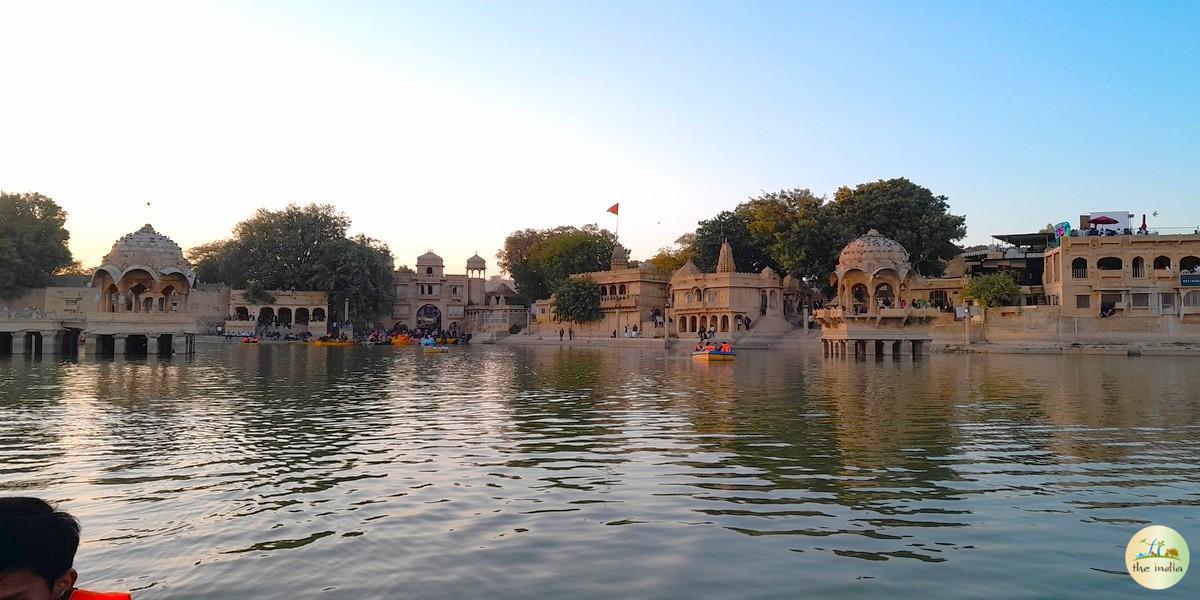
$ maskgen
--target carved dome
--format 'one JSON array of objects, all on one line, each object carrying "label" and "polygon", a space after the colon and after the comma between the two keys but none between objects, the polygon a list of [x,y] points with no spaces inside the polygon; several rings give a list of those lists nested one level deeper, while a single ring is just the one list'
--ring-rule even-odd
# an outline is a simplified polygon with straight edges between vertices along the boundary
[{"label": "carved dome", "polygon": [[894,269],[903,276],[911,270],[908,252],[897,242],[880,234],[877,230],[871,229],[868,233],[847,244],[840,253],[837,270],[839,276],[848,271],[857,269],[871,275],[883,269]]},{"label": "carved dome", "polygon": [[779,278],[777,273],[774,269],[769,266],[765,266],[761,271],[760,276],[770,281],[777,281]]},{"label": "carved dome", "polygon": [[442,267],[444,264],[442,257],[431,251],[430,251],[418,257],[416,264],[419,266],[435,266]]},{"label": "carved dome", "polygon": [[[486,260],[481,257],[477,253],[466,260],[466,269],[479,269],[481,270],[486,268]],[[440,258],[438,258],[439,262]]]},{"label": "carved dome", "polygon": [[195,274],[189,266],[180,247],[171,239],[155,231],[149,223],[137,231],[127,234],[116,241],[109,252],[102,260],[102,266],[97,270],[109,272],[115,282],[121,280],[126,273],[135,270],[146,270],[156,280],[166,274],[178,274],[186,278],[189,284],[194,283]]}]

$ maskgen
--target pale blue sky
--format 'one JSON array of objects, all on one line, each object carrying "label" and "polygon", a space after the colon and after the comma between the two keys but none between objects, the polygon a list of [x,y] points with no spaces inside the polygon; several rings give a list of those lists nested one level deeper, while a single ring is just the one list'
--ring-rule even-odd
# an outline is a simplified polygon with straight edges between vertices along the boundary
[{"label": "pale blue sky", "polygon": [[74,251],[87,263],[95,262],[115,238],[143,223],[142,202],[152,200],[154,226],[187,247],[224,235],[256,207],[308,201],[334,202],[353,217],[356,230],[386,240],[402,264],[432,247],[454,268],[476,249],[491,262],[506,233],[517,228],[593,222],[613,226],[605,207],[622,202],[621,235],[637,257],[645,257],[707,217],[763,190],[803,186],[830,197],[838,186],[903,175],[949,198],[954,212],[967,215],[969,243],[1098,210],[1159,211],[1151,226],[1197,226],[1200,211],[1200,2],[905,2],[734,2],[127,3],[84,4],[0,3],[0,186],[8,191],[38,190],[53,196],[70,211]]}]

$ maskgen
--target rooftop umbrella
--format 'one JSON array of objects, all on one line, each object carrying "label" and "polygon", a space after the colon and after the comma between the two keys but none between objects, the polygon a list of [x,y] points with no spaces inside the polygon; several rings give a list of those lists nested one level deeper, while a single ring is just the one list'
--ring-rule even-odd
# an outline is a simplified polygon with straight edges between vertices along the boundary
[{"label": "rooftop umbrella", "polygon": [[1103,215],[1090,219],[1089,222],[1093,224],[1108,225],[1118,224],[1120,222],[1108,216]]}]

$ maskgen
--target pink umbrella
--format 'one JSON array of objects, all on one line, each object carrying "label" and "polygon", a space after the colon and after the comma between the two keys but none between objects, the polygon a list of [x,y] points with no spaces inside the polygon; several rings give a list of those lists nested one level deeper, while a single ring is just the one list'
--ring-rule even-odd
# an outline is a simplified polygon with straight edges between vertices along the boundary
[{"label": "pink umbrella", "polygon": [[1108,225],[1118,224],[1120,222],[1106,215],[1102,215],[1091,219],[1088,221],[1093,224]]}]

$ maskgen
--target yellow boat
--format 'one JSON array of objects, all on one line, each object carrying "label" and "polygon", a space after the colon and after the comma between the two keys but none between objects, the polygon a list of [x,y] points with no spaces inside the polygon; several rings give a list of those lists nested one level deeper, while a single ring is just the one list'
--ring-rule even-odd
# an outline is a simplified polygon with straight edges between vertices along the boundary
[{"label": "yellow boat", "polygon": [[349,340],[317,340],[312,342],[313,346],[328,347],[351,347],[357,344],[356,342]]},{"label": "yellow boat", "polygon": [[391,344],[394,346],[400,346],[409,345],[413,342],[409,337],[405,336],[397,336],[392,338]]},{"label": "yellow boat", "polygon": [[704,362],[725,362],[735,360],[736,353],[732,351],[726,352],[715,350],[709,351],[704,350],[700,351],[693,351],[692,356],[693,360]]}]

